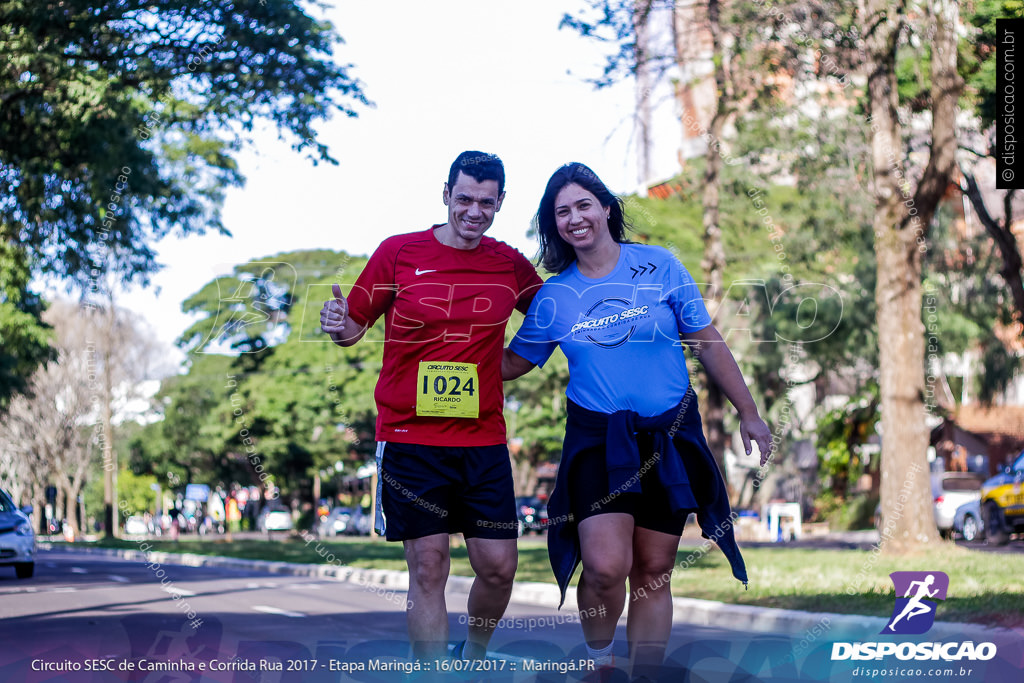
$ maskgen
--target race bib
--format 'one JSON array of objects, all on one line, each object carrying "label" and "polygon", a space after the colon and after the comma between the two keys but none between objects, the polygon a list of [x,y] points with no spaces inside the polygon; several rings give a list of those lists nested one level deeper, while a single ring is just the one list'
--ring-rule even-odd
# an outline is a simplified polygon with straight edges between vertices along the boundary
[{"label": "race bib", "polygon": [[473,418],[479,418],[479,393],[477,364],[440,361],[420,361],[418,370],[416,412],[418,416]]}]

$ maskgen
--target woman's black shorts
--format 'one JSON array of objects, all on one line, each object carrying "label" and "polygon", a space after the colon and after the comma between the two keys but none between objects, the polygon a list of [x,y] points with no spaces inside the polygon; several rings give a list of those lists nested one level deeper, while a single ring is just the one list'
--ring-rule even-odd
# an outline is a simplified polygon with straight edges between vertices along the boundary
[{"label": "woman's black shorts", "polygon": [[[636,526],[677,536],[681,535],[685,524],[685,519],[676,519],[671,510],[667,491],[657,478],[657,467],[649,467],[640,475],[641,493],[611,492],[609,486],[605,444],[601,444],[585,449],[575,454],[569,476],[569,489],[571,512],[577,522],[596,515],[608,513],[623,513],[633,515]],[[649,462],[653,456],[653,440],[649,434],[642,433],[637,436],[641,462]]]}]

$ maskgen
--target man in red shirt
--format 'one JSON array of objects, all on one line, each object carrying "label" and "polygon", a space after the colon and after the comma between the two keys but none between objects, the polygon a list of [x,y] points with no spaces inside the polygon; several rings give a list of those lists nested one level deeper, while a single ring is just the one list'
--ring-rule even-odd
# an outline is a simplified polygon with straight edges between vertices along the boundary
[{"label": "man in red shirt", "polygon": [[468,599],[468,638],[453,655],[482,659],[492,633],[507,606],[517,565],[517,521],[512,474],[502,411],[503,397],[500,369],[506,324],[514,308],[525,313],[542,281],[528,260],[507,244],[484,236],[504,198],[504,168],[497,156],[471,151],[462,153],[452,165],[442,198],[448,209],[447,222],[422,231],[387,238],[375,251],[346,299],[337,284],[333,286],[334,299],[326,301],[321,312],[321,326],[340,347],[354,345],[380,316],[386,320],[383,365],[376,388],[378,488],[377,530],[391,541],[403,541],[410,574],[407,618],[414,656],[427,659],[446,655],[448,623],[444,592],[450,567],[449,534],[462,532],[476,577]]}]

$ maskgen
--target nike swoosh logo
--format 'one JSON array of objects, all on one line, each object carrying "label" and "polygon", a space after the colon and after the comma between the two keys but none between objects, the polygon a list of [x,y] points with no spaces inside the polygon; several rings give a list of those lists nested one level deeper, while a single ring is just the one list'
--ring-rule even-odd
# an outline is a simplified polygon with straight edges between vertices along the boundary
[{"label": "nike swoosh logo", "polygon": [[420,275],[433,272],[438,272],[434,269],[422,270],[417,268],[415,271],[415,275]]}]

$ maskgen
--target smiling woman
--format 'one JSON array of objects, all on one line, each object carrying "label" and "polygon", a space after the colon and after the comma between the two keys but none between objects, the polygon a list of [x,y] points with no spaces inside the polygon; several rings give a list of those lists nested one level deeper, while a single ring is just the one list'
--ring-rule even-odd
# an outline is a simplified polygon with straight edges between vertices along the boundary
[{"label": "smiling woman", "polygon": [[563,596],[579,564],[583,567],[576,600],[582,610],[592,611],[603,605],[618,605],[605,614],[581,619],[588,655],[601,666],[612,666],[613,638],[626,596],[627,578],[631,589],[627,626],[634,677],[658,678],[673,615],[669,583],[680,536],[689,513],[696,512],[703,536],[715,541],[729,560],[734,577],[747,584],[746,570],[736,542],[724,481],[707,443],[680,340],[686,342],[740,414],[740,433],[748,455],[755,440],[764,466],[770,454],[771,438],[735,361],[706,310],[699,289],[685,268],[664,248],[626,242],[623,202],[584,164],[570,162],[551,175],[538,209],[537,222],[542,244],[541,262],[556,273],[538,292],[502,363],[502,379],[511,380],[546,362],[558,346],[570,364],[566,430],[557,480],[549,501],[549,516],[569,521],[550,524],[548,548],[551,564]]}]

